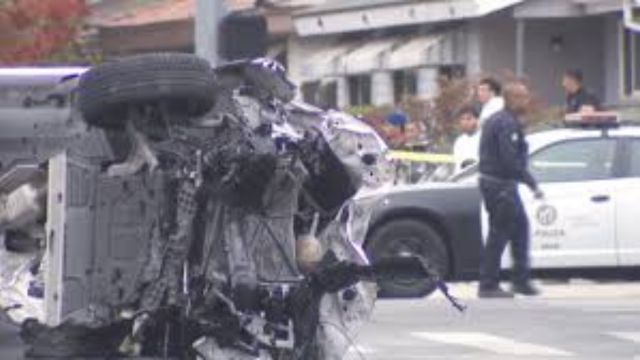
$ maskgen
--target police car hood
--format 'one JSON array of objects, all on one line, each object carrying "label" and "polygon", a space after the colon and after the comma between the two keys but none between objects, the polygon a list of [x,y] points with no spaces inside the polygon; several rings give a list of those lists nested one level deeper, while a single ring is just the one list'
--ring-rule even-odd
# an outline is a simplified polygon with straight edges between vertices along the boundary
[{"label": "police car hood", "polygon": [[476,181],[462,181],[460,182],[427,182],[415,184],[389,185],[374,189],[362,189],[355,197],[355,201],[360,201],[375,197],[379,198],[408,192],[437,191],[449,191],[459,189],[465,189],[476,186]]}]

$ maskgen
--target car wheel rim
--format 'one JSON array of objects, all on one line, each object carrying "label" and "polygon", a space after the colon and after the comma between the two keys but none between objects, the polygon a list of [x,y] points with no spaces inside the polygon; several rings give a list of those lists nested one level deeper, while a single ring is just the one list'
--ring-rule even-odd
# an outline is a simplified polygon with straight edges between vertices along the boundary
[{"label": "car wheel rim", "polygon": [[[438,263],[435,260],[434,254],[430,253],[420,238],[414,237],[406,237],[404,238],[399,238],[391,242],[387,254],[403,257],[416,256],[416,255],[422,257],[427,264],[439,271]],[[411,288],[416,287],[420,284],[426,284],[425,288],[433,287],[433,281],[429,280],[426,281],[422,280],[399,280],[399,279],[392,282],[403,287]]]}]

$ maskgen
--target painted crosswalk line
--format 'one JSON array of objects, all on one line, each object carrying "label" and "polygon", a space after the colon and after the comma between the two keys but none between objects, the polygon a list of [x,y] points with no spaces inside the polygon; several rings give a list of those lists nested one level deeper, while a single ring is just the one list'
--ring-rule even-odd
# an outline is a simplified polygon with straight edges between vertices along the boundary
[{"label": "painted crosswalk line", "polygon": [[421,339],[455,345],[460,345],[480,349],[485,351],[503,355],[526,356],[546,356],[567,357],[575,355],[569,352],[551,347],[513,340],[509,338],[497,336],[480,332],[416,332],[411,335]]}]

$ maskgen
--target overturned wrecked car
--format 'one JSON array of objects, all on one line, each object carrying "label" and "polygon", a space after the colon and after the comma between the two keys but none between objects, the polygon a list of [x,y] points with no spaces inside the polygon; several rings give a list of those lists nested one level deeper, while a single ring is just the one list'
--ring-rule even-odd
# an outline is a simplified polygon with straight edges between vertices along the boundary
[{"label": "overturned wrecked car", "polygon": [[419,258],[382,259],[370,264],[361,247],[361,229],[366,228],[368,214],[354,213],[350,199],[360,188],[381,186],[387,179],[383,155],[387,148],[371,128],[343,113],[321,110],[293,101],[294,89],[278,63],[263,59],[237,62],[212,69],[205,60],[186,54],[153,54],[124,59],[94,67],[75,79],[67,79],[68,98],[54,107],[2,110],[3,141],[0,212],[0,223],[5,245],[2,251],[0,302],[6,315],[21,326],[21,336],[28,346],[27,357],[70,358],[281,359],[340,359],[348,351],[354,333],[373,311],[377,280],[392,277],[427,278],[432,275]]}]

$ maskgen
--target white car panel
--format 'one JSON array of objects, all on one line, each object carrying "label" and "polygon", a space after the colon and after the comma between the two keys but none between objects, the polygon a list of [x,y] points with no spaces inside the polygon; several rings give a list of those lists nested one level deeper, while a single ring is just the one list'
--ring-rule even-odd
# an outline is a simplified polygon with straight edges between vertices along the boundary
[{"label": "white car panel", "polygon": [[619,262],[620,266],[640,266],[640,228],[638,220],[638,206],[640,206],[640,178],[629,178],[615,181],[615,184],[613,188],[616,195],[616,216],[615,220]]},{"label": "white car panel", "polygon": [[[620,179],[572,182],[540,183],[546,200],[535,200],[530,190],[523,185],[520,191],[529,219],[531,236],[531,254],[532,268],[560,268],[636,266],[640,265],[640,232],[637,225],[637,212],[633,210],[640,204],[640,178]],[[546,147],[562,141],[577,140],[600,139],[603,135],[602,130],[562,129],[533,134],[528,137],[531,153],[535,153]],[[640,138],[640,127],[624,127],[617,129],[610,129],[606,132],[610,138]],[[486,242],[487,224],[487,215],[483,206],[481,223],[483,236]],[[511,264],[511,255],[508,248],[503,255],[502,268],[509,268]]]},{"label": "white car panel", "polygon": [[609,186],[610,180],[583,183],[570,182],[542,184],[541,187],[545,193],[545,200],[535,200],[529,190],[523,185],[520,190],[524,205],[529,218],[531,237],[531,259],[533,268],[560,268],[594,266],[617,266],[617,259],[615,237],[615,209],[612,191]]}]

